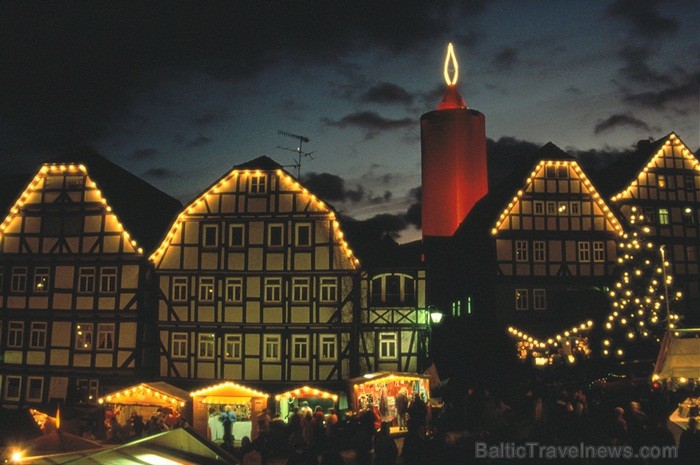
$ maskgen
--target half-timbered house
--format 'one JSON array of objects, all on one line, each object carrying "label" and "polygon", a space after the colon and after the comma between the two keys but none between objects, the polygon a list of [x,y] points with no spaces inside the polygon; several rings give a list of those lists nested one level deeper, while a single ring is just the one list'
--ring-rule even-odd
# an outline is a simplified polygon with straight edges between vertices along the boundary
[{"label": "half-timbered house", "polygon": [[586,320],[594,316],[595,309],[606,310],[604,287],[608,285],[616,263],[616,239],[622,230],[620,222],[594,187],[575,159],[562,151],[552,143],[548,143],[501,185],[494,188],[477,205],[460,227],[455,238],[463,253],[459,258],[464,265],[464,293],[457,300],[474,297],[479,313],[489,313],[502,322],[536,325],[544,322],[551,333],[576,321]]},{"label": "half-timbered house", "polygon": [[698,263],[700,240],[700,162],[674,132],[656,141],[640,141],[636,151],[623,157],[605,171],[613,176],[601,177],[601,184],[610,195],[610,200],[622,213],[626,219],[630,218],[634,207],[650,230],[650,236],[656,245],[664,245],[665,259],[671,263],[671,269],[676,281],[673,287],[685,294],[679,309],[684,315],[685,325],[700,324],[700,270]]},{"label": "half-timbered house", "polygon": [[[60,162],[44,164],[16,200],[0,227],[0,396],[3,405],[43,404],[68,401],[94,402],[103,388],[112,388],[131,381],[136,374],[143,376],[141,322],[147,318],[144,289],[148,265],[145,252],[153,244],[146,228],[161,229],[180,203],[96,154],[80,154],[72,158],[76,163]],[[158,209],[150,213],[150,219],[137,225],[148,206]],[[145,242],[139,242],[140,236],[132,235],[130,225],[144,233]],[[138,202],[131,205],[130,197]]]},{"label": "half-timbered house", "polygon": [[298,385],[300,381],[316,383],[337,383],[359,369],[353,358],[359,339],[357,311],[359,295],[359,262],[345,241],[333,209],[308,191],[279,165],[268,157],[261,157],[232,169],[188,204],[172,225],[161,245],[151,256],[159,283],[158,326],[160,345],[160,375],[182,385],[194,385],[199,380],[222,379],[240,381],[252,386]]}]

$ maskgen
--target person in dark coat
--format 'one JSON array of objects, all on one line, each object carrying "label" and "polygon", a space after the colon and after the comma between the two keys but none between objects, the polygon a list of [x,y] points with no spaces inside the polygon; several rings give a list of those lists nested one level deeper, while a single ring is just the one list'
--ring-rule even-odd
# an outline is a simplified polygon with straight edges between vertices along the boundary
[{"label": "person in dark coat", "polygon": [[397,412],[399,430],[406,430],[406,414],[408,407],[409,402],[407,392],[405,388],[402,388],[398,393],[395,399],[395,405]]},{"label": "person in dark coat", "polygon": [[412,401],[408,408],[408,429],[410,433],[412,431],[417,432],[421,432],[426,425],[427,408],[425,403],[420,397],[418,393],[414,393]]},{"label": "person in dark coat", "polygon": [[700,431],[697,430],[697,421],[695,417],[690,417],[688,421],[688,429],[683,432],[680,437],[678,452],[678,457],[682,463],[697,463],[698,459],[700,456]]},{"label": "person in dark coat", "polygon": [[140,438],[143,434],[145,428],[145,424],[143,420],[143,417],[136,412],[132,412],[131,421],[134,433],[136,438]]},{"label": "person in dark coat", "polygon": [[386,422],[382,422],[380,431],[376,437],[375,435],[374,443],[375,465],[395,465],[398,457],[398,449],[396,443],[390,434],[390,423]]}]

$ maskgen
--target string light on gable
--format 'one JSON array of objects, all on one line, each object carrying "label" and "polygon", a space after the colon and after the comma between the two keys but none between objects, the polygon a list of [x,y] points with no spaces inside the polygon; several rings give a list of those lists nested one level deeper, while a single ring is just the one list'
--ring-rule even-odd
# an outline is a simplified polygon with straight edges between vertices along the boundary
[{"label": "string light on gable", "polygon": [[122,233],[123,240],[130,244],[138,254],[143,254],[143,249],[139,247],[137,241],[131,238],[129,234],[123,227],[109,205],[107,200],[97,186],[95,182],[90,179],[85,164],[53,164],[45,163],[10,209],[10,213],[0,225],[0,239],[8,226],[20,211],[27,201],[33,194],[41,189],[42,182],[46,180],[49,176],[56,175],[60,176],[73,175],[79,173],[84,177],[84,189],[90,189],[94,190],[98,197],[97,201],[101,203],[104,207],[106,212],[111,213],[114,217],[117,223],[118,231]]},{"label": "string light on gable", "polygon": [[593,201],[599,206],[601,210],[616,232],[621,233],[623,230],[621,225],[615,216],[585,174],[576,161],[564,160],[566,161],[556,160],[541,160],[530,174],[525,181],[525,188],[518,191],[502,212],[491,231],[492,236],[497,235],[506,219],[520,200],[529,189],[537,176],[547,166],[567,166],[574,170],[580,181],[589,191]]}]

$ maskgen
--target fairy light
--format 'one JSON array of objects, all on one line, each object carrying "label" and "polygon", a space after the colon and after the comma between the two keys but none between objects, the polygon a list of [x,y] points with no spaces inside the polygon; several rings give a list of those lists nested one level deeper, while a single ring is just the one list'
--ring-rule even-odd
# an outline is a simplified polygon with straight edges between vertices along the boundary
[{"label": "fairy light", "polygon": [[243,385],[228,381],[210,386],[190,393],[190,397],[199,397],[217,393],[217,391],[228,389],[232,389],[237,391],[241,391],[252,397],[269,397],[269,395],[261,391],[256,390]]}]

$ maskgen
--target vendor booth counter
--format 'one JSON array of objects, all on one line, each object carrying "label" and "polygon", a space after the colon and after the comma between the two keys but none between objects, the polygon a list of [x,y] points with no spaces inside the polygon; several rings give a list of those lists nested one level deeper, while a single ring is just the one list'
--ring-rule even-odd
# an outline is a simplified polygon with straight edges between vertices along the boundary
[{"label": "vendor booth counter", "polygon": [[128,422],[131,417],[132,413],[136,413],[146,420],[166,410],[176,414],[182,412],[189,398],[188,392],[164,382],[153,382],[149,383],[141,383],[106,395],[98,399],[98,404],[109,406],[117,417],[117,421],[121,424]]},{"label": "vendor booth counter", "polygon": [[295,407],[303,408],[307,407],[313,412],[317,406],[321,407],[324,413],[328,413],[329,409],[335,406],[338,401],[338,395],[315,388],[307,386],[301,386],[301,387],[275,395],[276,409],[282,419],[286,421]]},{"label": "vendor booth counter", "polygon": [[233,382],[224,382],[189,393],[192,399],[192,425],[196,431],[215,442],[220,443],[223,439],[223,424],[220,419],[223,412],[229,407],[236,414],[237,420],[232,427],[232,433],[236,445],[240,445],[241,437],[248,436],[252,441],[258,434],[257,418],[267,406],[268,394]]}]

